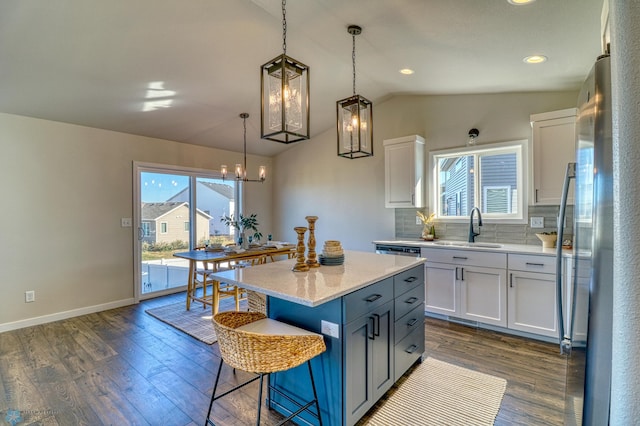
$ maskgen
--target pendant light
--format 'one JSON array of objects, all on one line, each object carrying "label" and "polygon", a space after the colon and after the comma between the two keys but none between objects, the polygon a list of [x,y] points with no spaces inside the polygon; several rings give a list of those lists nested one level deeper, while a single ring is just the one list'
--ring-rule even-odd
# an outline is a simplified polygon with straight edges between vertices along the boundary
[{"label": "pendant light", "polygon": [[309,139],[309,67],[286,55],[286,36],[287,30],[285,6],[287,1],[282,0],[283,53],[265,64],[261,68],[261,138],[287,144]]},{"label": "pendant light", "polygon": [[[246,120],[249,116],[249,113],[242,113],[238,116],[243,119],[243,138],[244,144],[243,148],[244,158],[244,164],[235,164],[235,180],[245,182],[264,182],[266,178],[266,170],[265,166],[260,166],[259,169],[258,179],[248,179],[246,175],[247,166],[247,162],[246,158],[247,156],[246,143]],[[221,165],[222,181],[226,180],[226,176],[228,172],[227,165]]]},{"label": "pendant light", "polygon": [[347,30],[352,36],[353,91],[353,95],[337,102],[337,133],[338,155],[350,159],[373,156],[373,141],[372,102],[361,96],[356,94],[356,72],[355,61],[356,57],[355,48],[355,36],[361,34],[362,30],[360,26],[350,25]]}]

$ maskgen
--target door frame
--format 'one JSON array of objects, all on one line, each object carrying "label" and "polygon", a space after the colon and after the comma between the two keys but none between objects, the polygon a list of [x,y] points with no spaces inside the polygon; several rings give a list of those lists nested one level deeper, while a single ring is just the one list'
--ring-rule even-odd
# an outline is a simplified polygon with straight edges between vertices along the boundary
[{"label": "door frame", "polygon": [[[195,182],[200,178],[222,179],[221,171],[156,163],[134,161],[132,170],[133,176],[133,228],[132,237],[134,269],[134,301],[138,304],[141,300],[175,293],[186,290],[186,286],[176,287],[143,295],[142,290],[141,269],[142,253],[141,234],[142,230],[141,223],[141,192],[140,187],[141,183],[140,176],[142,172],[188,174],[190,179],[189,196],[189,206],[197,206]],[[235,205],[234,216],[238,216],[242,202],[241,194],[243,193],[241,182],[236,182],[234,188]],[[194,249],[193,245],[196,238],[196,226],[190,226],[189,235],[190,249]]]}]

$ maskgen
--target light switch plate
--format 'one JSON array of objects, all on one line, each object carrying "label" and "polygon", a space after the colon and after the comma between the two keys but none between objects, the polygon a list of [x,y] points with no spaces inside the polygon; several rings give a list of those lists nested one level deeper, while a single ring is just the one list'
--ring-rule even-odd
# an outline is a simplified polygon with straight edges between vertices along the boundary
[{"label": "light switch plate", "polygon": [[544,228],[544,217],[531,217],[530,220],[530,227],[533,228]]},{"label": "light switch plate", "polygon": [[132,219],[130,218],[121,218],[121,227],[132,227]]},{"label": "light switch plate", "polygon": [[321,320],[321,333],[328,336],[336,338],[339,338],[339,326],[338,324],[323,320]]}]

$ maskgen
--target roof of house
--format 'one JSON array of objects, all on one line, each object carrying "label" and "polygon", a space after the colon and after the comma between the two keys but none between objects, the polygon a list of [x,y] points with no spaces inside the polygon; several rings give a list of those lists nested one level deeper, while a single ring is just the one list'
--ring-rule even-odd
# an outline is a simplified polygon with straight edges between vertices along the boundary
[{"label": "roof of house", "polygon": [[[167,202],[145,203],[143,201],[141,212],[142,220],[155,220],[165,215],[171,211],[176,209],[184,205],[184,206],[188,207],[190,205],[186,202]],[[197,212],[201,215],[205,216],[207,219],[211,219],[212,217],[201,210],[198,209]]]},{"label": "roof of house", "polygon": [[[225,184],[218,183],[205,181],[198,181],[197,183],[207,188],[220,194],[226,198],[230,200],[234,200],[234,188],[229,185]],[[173,196],[168,200],[178,199],[184,193],[189,191],[189,188],[187,187]]]}]

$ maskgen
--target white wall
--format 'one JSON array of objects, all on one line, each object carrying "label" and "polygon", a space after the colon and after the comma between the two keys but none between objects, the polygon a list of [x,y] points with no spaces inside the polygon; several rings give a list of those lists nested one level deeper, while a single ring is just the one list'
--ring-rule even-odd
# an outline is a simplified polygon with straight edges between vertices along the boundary
[{"label": "white wall", "polygon": [[431,96],[397,96],[374,106],[374,157],[349,160],[337,156],[336,135],[332,129],[309,141],[302,142],[276,157],[274,163],[276,178],[274,185],[274,225],[280,239],[295,240],[294,226],[305,225],[305,215],[317,215],[316,236],[319,249],[326,239],[340,239],[346,249],[373,250],[372,240],[394,238],[394,210],[384,208],[384,163],[383,140],[414,134],[418,134],[426,138],[426,155],[431,150],[465,145],[469,129],[476,127],[480,130],[479,143],[524,139],[530,139],[531,129],[529,119],[530,114],[562,109],[576,106],[578,92],[550,92],[546,93],[522,93],[479,95]]},{"label": "white wall", "polygon": [[[0,331],[120,305],[132,303],[134,295],[133,260],[133,228],[120,228],[120,218],[133,216],[132,161],[167,164],[204,169],[218,170],[221,163],[234,164],[241,161],[242,154],[91,128],[0,113],[0,139],[2,143],[0,161],[2,197],[0,243]],[[262,230],[271,228],[271,184],[269,180],[263,184],[247,185],[247,211],[258,214]],[[257,169],[258,164],[264,164],[272,171],[271,159],[250,156],[248,167]],[[36,302],[24,303],[25,290],[36,290]]]}]

